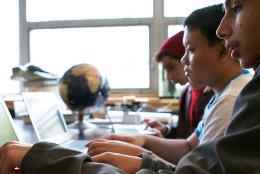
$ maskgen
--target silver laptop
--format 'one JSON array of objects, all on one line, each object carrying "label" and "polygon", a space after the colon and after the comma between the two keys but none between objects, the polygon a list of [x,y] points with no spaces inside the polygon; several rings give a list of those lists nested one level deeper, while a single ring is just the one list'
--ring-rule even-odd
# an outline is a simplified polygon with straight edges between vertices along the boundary
[{"label": "silver laptop", "polygon": [[22,94],[28,113],[35,131],[38,141],[44,141],[53,142],[61,145],[68,148],[74,149],[80,151],[86,151],[86,148],[84,146],[89,141],[83,140],[72,140],[70,133],[66,124],[63,116],[59,108],[58,99],[55,93],[49,92],[24,92]]},{"label": "silver laptop", "polygon": [[0,134],[0,146],[4,144],[7,140],[8,141],[12,140],[19,141],[19,137],[16,130],[12,119],[9,111],[3,99],[0,99],[0,129],[1,127]]}]

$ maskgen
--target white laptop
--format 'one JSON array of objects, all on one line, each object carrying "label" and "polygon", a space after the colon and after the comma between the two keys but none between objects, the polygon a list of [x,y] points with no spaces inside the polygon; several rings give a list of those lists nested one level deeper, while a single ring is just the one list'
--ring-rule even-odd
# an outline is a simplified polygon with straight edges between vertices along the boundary
[{"label": "white laptop", "polygon": [[150,135],[156,135],[156,133],[150,128],[146,128],[146,125],[144,124],[113,124],[112,130],[113,128],[114,133],[118,134],[133,135],[143,134]]},{"label": "white laptop", "polygon": [[[112,124],[113,122],[111,121],[113,132],[117,134],[121,134],[134,135],[139,134],[156,135],[156,133],[153,129],[149,127],[148,128],[146,124],[135,123],[137,124],[131,124],[125,123],[123,120],[125,119],[122,119],[121,123],[116,123]],[[173,117],[171,113],[166,113],[148,112],[135,112],[129,111],[128,113],[128,117],[139,115],[141,121],[142,119],[149,118],[156,119],[160,121],[167,121],[171,119]],[[109,113],[109,111],[107,115],[110,120],[111,120],[110,115],[111,115],[115,113]],[[121,117],[123,117],[123,113],[122,111]]]},{"label": "white laptop", "polygon": [[72,140],[70,133],[64,119],[64,117],[61,112],[58,105],[58,99],[55,93],[49,92],[24,92],[22,94],[28,113],[35,131],[38,141],[44,141],[53,142],[61,145],[65,147],[81,151],[86,151],[86,148],[84,146],[89,141],[85,140]]},{"label": "white laptop", "polygon": [[8,141],[12,140],[19,141],[19,138],[16,130],[12,119],[9,111],[3,99],[0,99],[0,129],[1,127],[0,134],[0,146],[4,144],[7,140]]}]

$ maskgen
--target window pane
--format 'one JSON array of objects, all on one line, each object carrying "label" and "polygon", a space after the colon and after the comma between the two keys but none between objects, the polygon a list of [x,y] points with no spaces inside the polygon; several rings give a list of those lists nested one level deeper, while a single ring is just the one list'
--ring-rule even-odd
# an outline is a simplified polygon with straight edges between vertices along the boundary
[{"label": "window pane", "polygon": [[223,0],[195,0],[197,1],[191,0],[164,0],[164,16],[167,17],[184,17],[188,16],[191,12],[199,8],[206,7],[204,6],[212,5],[216,4],[223,3]]},{"label": "window pane", "polygon": [[65,0],[27,0],[27,21],[49,21],[58,20],[93,19],[99,19],[122,18],[128,18],[153,17],[153,0]]},{"label": "window pane", "polygon": [[31,61],[32,63],[58,75],[62,76],[65,71],[73,65],[81,63],[89,63],[95,66],[107,77],[112,88],[150,88],[149,61],[149,26],[132,26],[130,27],[104,27],[82,28],[58,29],[48,29],[32,30],[30,36],[30,49]]},{"label": "window pane", "polygon": [[1,46],[0,53],[1,60],[0,67],[0,76],[1,82],[0,89],[0,93],[15,93],[19,92],[19,84],[17,81],[13,81],[9,78],[12,74],[12,68],[19,65],[19,28],[18,23],[19,25],[18,18],[18,1],[8,0],[3,0],[1,1],[0,2],[0,16],[1,26],[0,39],[0,48]]},{"label": "window pane", "polygon": [[168,38],[174,35],[183,30],[184,30],[183,25],[171,25],[169,26],[168,27]]}]

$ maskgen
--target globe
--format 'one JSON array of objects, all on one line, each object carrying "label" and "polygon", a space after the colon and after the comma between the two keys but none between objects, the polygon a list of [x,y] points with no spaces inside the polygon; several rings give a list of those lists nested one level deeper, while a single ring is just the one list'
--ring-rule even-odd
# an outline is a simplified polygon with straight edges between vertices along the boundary
[{"label": "globe", "polygon": [[80,64],[73,66],[66,71],[61,79],[59,90],[61,97],[65,103],[71,110],[76,111],[80,111],[88,107],[100,105],[107,99],[109,90],[110,89],[108,83],[107,79],[101,76],[97,68],[89,64]]},{"label": "globe", "polygon": [[97,68],[92,65],[84,63],[85,64],[79,64],[73,66],[66,71],[61,79],[59,88],[59,92],[61,97],[64,102],[72,111],[77,111],[79,118],[79,123],[76,124],[75,128],[86,128],[87,126],[83,124],[83,116],[85,115],[84,110],[89,107],[102,105],[108,97],[108,93],[110,89],[107,79],[101,75]]}]

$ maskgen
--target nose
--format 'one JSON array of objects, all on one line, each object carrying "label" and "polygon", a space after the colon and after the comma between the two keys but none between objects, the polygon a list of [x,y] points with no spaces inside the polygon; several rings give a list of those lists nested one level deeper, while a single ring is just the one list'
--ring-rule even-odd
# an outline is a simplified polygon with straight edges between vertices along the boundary
[{"label": "nose", "polygon": [[187,54],[187,52],[185,52],[185,53],[181,59],[181,63],[184,65],[188,65],[189,64],[189,60]]},{"label": "nose", "polygon": [[172,81],[174,76],[172,73],[168,72],[167,73],[167,79],[168,81]]},{"label": "nose", "polygon": [[226,14],[223,18],[216,31],[217,36],[222,39],[227,39],[232,34],[232,30],[230,29],[229,25],[233,23],[232,22],[227,20],[229,19],[226,16]]}]

